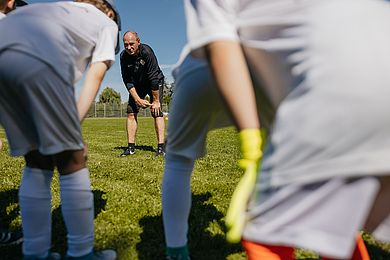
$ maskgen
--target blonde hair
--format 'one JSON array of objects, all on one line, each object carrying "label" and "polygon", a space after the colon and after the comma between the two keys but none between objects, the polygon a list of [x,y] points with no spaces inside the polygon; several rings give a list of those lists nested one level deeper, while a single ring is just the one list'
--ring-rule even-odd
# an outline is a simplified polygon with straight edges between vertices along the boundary
[{"label": "blonde hair", "polygon": [[113,20],[115,20],[116,22],[117,19],[115,11],[104,1],[102,0],[75,0],[75,2],[79,2],[88,3],[93,5],[104,13],[106,14],[110,11],[112,11],[114,15]]}]

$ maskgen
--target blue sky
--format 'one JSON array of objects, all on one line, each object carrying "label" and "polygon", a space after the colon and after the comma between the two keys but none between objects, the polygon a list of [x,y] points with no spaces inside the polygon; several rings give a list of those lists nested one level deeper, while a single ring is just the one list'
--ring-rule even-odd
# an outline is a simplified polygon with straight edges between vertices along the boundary
[{"label": "blue sky", "polygon": [[[137,31],[143,43],[150,45],[154,50],[160,65],[168,82],[172,82],[171,67],[177,60],[181,50],[185,43],[186,38],[185,31],[185,22],[183,6],[183,0],[115,0],[118,9],[122,20],[122,24],[121,39],[124,32],[128,30]],[[111,87],[120,93],[123,101],[127,101],[128,93],[122,82],[119,63],[119,55],[117,55],[115,64],[110,69],[107,73],[101,87],[100,92],[107,86]],[[52,0],[25,0],[30,4],[41,2],[56,2]],[[76,93],[78,94],[82,84],[81,80],[76,86]],[[122,41],[121,42],[121,50],[123,50]]]}]

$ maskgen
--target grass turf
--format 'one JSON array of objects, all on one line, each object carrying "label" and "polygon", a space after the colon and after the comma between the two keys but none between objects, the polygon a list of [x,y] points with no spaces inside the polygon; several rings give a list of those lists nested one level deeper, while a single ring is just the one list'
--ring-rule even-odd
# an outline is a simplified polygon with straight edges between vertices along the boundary
[{"label": "grass turf", "polygon": [[[88,166],[90,171],[95,203],[95,245],[96,249],[111,248],[117,249],[120,259],[162,259],[164,252],[164,240],[162,224],[160,195],[164,159],[153,155],[157,144],[152,118],[139,118],[139,124],[135,156],[119,157],[126,145],[125,119],[112,118],[110,119],[86,119],[83,125],[83,136],[89,148]],[[224,218],[232,192],[242,174],[236,164],[239,157],[238,140],[233,128],[212,131],[208,137],[208,155],[196,163],[192,181],[193,200],[190,220],[189,243],[191,253],[195,259],[245,259],[245,255],[240,245],[228,244],[225,239]],[[24,162],[21,158],[12,158],[7,155],[7,145],[3,129],[0,129],[0,137],[3,141],[4,147],[0,154],[0,226],[12,229],[21,229],[21,223],[17,198],[17,191]],[[60,210],[58,174],[52,183],[53,203],[53,251],[57,251],[64,255],[66,250],[66,233]],[[369,246],[370,254],[377,259],[390,259],[390,249],[388,245],[379,244],[366,233],[365,240]],[[21,259],[21,246],[11,246],[9,247],[0,247],[0,259]],[[315,254],[301,250],[297,250],[297,259],[306,259],[315,258]]]}]

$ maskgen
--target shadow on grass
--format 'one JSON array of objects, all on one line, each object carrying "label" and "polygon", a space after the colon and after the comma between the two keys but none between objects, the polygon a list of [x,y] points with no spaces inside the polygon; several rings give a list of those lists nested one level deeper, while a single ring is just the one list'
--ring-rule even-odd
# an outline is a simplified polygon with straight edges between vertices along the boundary
[{"label": "shadow on grass", "polygon": [[[192,205],[189,223],[189,245],[191,254],[194,259],[211,259],[216,260],[221,259],[226,259],[228,255],[242,251],[242,247],[238,244],[234,245],[227,243],[224,235],[220,234],[213,235],[207,230],[211,221],[224,229],[224,223],[222,219],[225,216],[211,204],[206,203],[211,196],[210,192],[205,194],[193,195],[192,198]],[[147,217],[142,218],[139,223],[143,230],[141,237],[141,242],[138,243],[136,247],[138,254],[139,260],[164,259],[165,243],[162,221],[162,217],[160,214],[159,216]]]},{"label": "shadow on grass", "polygon": [[9,190],[0,192],[0,228],[8,228],[12,221],[18,217],[20,213],[20,211],[18,203],[18,189],[11,189]]},{"label": "shadow on grass", "polygon": [[365,243],[366,247],[371,259],[380,260],[386,260],[390,259],[390,253],[382,248],[381,248],[379,244],[375,245],[368,243],[365,240]]},{"label": "shadow on grass", "polygon": [[[138,150],[149,151],[153,152],[157,151],[152,147],[154,146],[142,145],[135,145],[135,149]],[[123,150],[124,152],[127,148],[127,146],[118,146],[116,147],[113,148],[117,150]]]},{"label": "shadow on grass", "polygon": [[[382,248],[381,247],[381,243],[372,239],[371,237],[367,239],[368,236],[371,236],[366,234],[366,239],[364,234],[363,237],[370,259],[377,260],[388,260],[390,259],[390,255],[388,251]],[[318,255],[313,252],[304,250],[305,249],[298,249],[296,252],[296,259],[299,260],[319,260]]]},{"label": "shadow on grass", "polygon": [[[19,217],[20,213],[20,210],[18,202],[18,189],[12,189],[0,192],[0,229],[8,229],[12,221]],[[0,247],[0,259],[22,259],[21,250],[21,244],[17,245]],[[16,231],[21,231],[21,226],[20,228]]]},{"label": "shadow on grass", "polygon": [[[18,201],[18,189],[11,189],[11,190],[0,192],[0,228],[7,228],[13,220],[19,216],[20,212]],[[66,234],[67,234],[64,222],[62,216],[60,207],[53,210],[52,215],[52,240],[53,246],[52,250],[61,253],[63,256],[66,252]],[[0,247],[0,259],[8,259],[6,260],[21,259],[22,257],[21,250],[21,245],[14,246]],[[103,199],[104,192],[97,190],[93,191],[94,197],[94,217],[96,218],[99,213],[105,208],[106,204],[106,199]],[[9,212],[9,206],[13,204],[18,204],[12,208]]]},{"label": "shadow on grass", "polygon": [[[67,233],[64,221],[62,215],[60,206],[59,208],[54,209],[52,213],[52,240],[53,246],[52,251],[58,252],[62,255],[65,255],[67,247],[67,241],[66,237]],[[93,190],[94,200],[94,218],[96,218],[103,209],[104,211],[106,204],[106,199],[102,199],[105,192],[98,190]]]}]

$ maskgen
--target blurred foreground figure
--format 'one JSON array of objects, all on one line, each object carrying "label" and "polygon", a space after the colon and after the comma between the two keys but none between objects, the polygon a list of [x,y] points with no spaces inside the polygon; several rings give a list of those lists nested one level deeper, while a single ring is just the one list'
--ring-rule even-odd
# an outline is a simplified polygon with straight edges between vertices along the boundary
[{"label": "blurred foreground figure", "polygon": [[[23,237],[22,232],[14,231],[10,231],[4,228],[0,228],[0,246],[4,246],[20,244],[23,240]],[[16,7],[20,6],[27,5],[27,3],[23,1],[19,0],[0,0],[0,19],[5,18],[8,13],[14,10],[15,10]],[[0,151],[1,151],[3,144],[2,145],[2,141],[0,138]]]},{"label": "blurred foreground figure", "polygon": [[[380,240],[390,242],[390,118],[387,113],[390,109],[390,34],[387,29],[390,25],[390,5],[387,1],[371,0],[285,1],[239,0],[233,1],[187,0],[186,5],[188,43],[174,72],[176,89],[170,114],[166,160],[163,181],[162,199],[167,259],[189,259],[187,244],[188,218],[191,205],[191,175],[195,160],[205,154],[206,135],[209,130],[229,124],[226,114],[230,115],[239,132],[242,155],[239,165],[244,169],[245,173],[234,194],[226,217],[228,241],[237,242],[242,238],[249,259],[293,259],[294,247],[310,249],[329,259],[367,259],[368,254],[358,233],[362,229],[371,232]],[[261,155],[260,123],[269,133],[261,167],[258,166]]]},{"label": "blurred foreground figure", "polygon": [[[19,199],[24,237],[23,250],[23,259],[59,259],[60,255],[51,251],[51,184],[54,167],[58,169],[60,175],[61,209],[68,233],[67,259],[116,259],[116,251],[106,250],[98,252],[93,252],[94,232],[93,222],[94,218],[93,195],[91,191],[89,173],[86,164],[86,154],[81,133],[80,122],[85,116],[91,103],[94,99],[106,72],[114,62],[118,39],[119,15],[112,0],[78,0],[74,2],[63,2],[32,4],[15,11],[0,21],[0,123],[4,126],[9,143],[11,156],[24,156],[26,162],[19,192]],[[89,64],[84,84],[77,105],[74,94],[74,83],[82,77]]]}]

